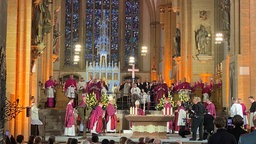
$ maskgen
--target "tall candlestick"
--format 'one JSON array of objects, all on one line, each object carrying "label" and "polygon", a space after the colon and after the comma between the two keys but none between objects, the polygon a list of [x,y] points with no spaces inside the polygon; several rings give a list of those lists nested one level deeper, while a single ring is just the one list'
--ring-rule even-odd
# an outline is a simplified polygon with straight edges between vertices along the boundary
[{"label": "tall candlestick", "polygon": [[144,102],[143,109],[145,115],[145,105],[146,99],[144,97]]}]

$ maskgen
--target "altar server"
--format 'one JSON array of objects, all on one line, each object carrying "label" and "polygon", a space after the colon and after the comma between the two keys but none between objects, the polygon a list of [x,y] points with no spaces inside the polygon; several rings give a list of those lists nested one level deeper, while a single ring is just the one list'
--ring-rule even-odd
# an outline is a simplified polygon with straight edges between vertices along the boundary
[{"label": "altar server", "polygon": [[179,135],[183,137],[181,138],[185,138],[185,133],[186,119],[186,113],[184,107],[182,106],[182,102],[183,101],[179,100],[177,102],[178,110],[177,108],[178,114],[178,119],[177,124],[179,127]]}]

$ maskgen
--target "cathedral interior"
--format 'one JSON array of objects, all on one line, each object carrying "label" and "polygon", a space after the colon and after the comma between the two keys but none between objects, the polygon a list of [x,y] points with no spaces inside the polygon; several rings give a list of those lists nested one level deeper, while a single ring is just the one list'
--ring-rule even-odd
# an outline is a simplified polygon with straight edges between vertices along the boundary
[{"label": "cathedral interior", "polygon": [[[256,40],[252,39],[256,37],[256,0],[250,0],[118,0],[28,0],[24,1],[8,0],[0,0],[0,70],[1,74],[0,89],[0,114],[1,118],[0,125],[1,141],[6,129],[15,135],[22,133],[27,138],[30,133],[30,119],[26,116],[31,96],[35,96],[38,102],[45,98],[43,86],[51,75],[60,85],[71,73],[78,79],[82,77],[87,81],[92,78],[105,79],[109,85],[120,84],[128,78],[152,81],[158,81],[161,76],[165,83],[169,86],[185,78],[187,82],[193,83],[199,80],[209,83],[212,79],[217,83],[222,83],[221,89],[216,95],[215,99],[221,108],[230,108],[232,97],[242,98],[246,105],[249,106],[248,96],[255,96],[256,74],[255,68],[256,62]],[[133,70],[135,74],[132,76]]]}]

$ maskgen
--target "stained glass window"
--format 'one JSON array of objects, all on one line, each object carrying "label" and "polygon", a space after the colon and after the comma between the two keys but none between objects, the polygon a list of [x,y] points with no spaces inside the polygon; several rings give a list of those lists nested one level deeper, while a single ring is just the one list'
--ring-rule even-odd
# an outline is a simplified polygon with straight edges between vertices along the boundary
[{"label": "stained glass window", "polygon": [[[105,19],[108,27],[107,31],[107,35],[109,42],[109,54],[108,61],[111,62],[111,61],[116,62],[120,61],[120,52],[125,55],[125,61],[128,62],[129,56],[133,55],[137,60],[138,56],[139,27],[139,0],[129,0],[121,1],[124,2],[124,11],[120,15],[120,0],[66,0],[66,8],[65,16],[66,14],[65,31],[65,64],[71,64],[73,59],[72,55],[73,51],[73,46],[79,39],[84,41],[82,42],[84,50],[84,57],[85,61],[89,62],[94,61],[99,61],[99,57],[97,45],[99,40],[101,36],[101,26],[103,19]],[[123,37],[124,44],[121,48],[120,43],[120,34],[121,32],[119,20],[124,20],[126,24],[122,27],[124,32],[121,37]],[[85,8],[83,11],[83,16],[79,16],[79,9],[81,9],[81,3],[85,4]],[[80,36],[78,35],[78,31],[79,27],[84,29],[84,35]],[[79,21],[84,21],[84,25],[79,25]],[[120,19],[119,16],[121,15],[125,16]]]},{"label": "stained glass window", "polygon": [[85,44],[86,48],[85,53],[85,59],[88,61],[99,61],[99,56],[97,53],[97,48],[96,46],[99,41],[99,37],[101,36],[101,32],[100,25],[101,25],[104,18],[103,17],[104,14],[108,27],[108,37],[110,49],[110,56],[108,60],[111,61],[115,61],[115,62],[119,61],[118,34],[119,33],[118,28],[119,27],[118,20],[119,9],[118,4],[119,6],[119,1],[117,0],[87,0],[86,3],[86,11],[85,9],[86,17],[86,23],[85,27],[86,31],[85,38]]},{"label": "stained glass window", "polygon": [[79,1],[81,0],[66,0],[65,7],[65,62],[64,60],[65,65],[69,65],[73,64],[74,50],[74,46],[79,40],[79,32],[78,34],[79,26]]},{"label": "stained glass window", "polygon": [[125,60],[125,64],[128,64],[129,62],[129,58],[130,56],[134,56],[136,61],[135,61],[137,64],[138,56],[138,50],[139,44],[138,46],[139,38],[139,0],[126,0],[125,5],[125,43],[124,41],[125,47],[125,54],[126,56]]}]

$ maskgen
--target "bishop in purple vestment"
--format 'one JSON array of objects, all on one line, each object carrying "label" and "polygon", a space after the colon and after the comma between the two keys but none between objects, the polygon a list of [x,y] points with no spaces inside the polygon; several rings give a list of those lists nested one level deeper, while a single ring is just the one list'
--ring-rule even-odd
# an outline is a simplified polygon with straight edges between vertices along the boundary
[{"label": "bishop in purple vestment", "polygon": [[93,82],[92,81],[89,85],[89,93],[94,93],[96,95],[96,99],[99,101],[100,101],[101,93],[101,88],[102,90],[101,85],[101,81],[98,81],[97,83],[97,79],[94,79]]},{"label": "bishop in purple vestment", "polygon": [[155,99],[154,100],[155,104],[158,104],[160,100],[163,96],[167,97],[168,95],[168,88],[167,84],[162,81],[160,81],[154,88],[155,95]]},{"label": "bishop in purple vestment", "polygon": [[93,109],[89,120],[90,125],[89,128],[91,131],[91,133],[102,133],[103,125],[103,113],[104,113],[102,108],[103,104],[101,103],[99,103],[99,105],[95,107],[94,111]]},{"label": "bishop in purple vestment", "polygon": [[68,98],[75,98],[75,91],[77,87],[77,83],[73,76],[74,75],[70,75],[70,78],[66,80],[64,87],[64,89],[65,93]]},{"label": "bishop in purple vestment", "polygon": [[209,114],[210,113],[215,119],[216,117],[216,111],[215,106],[209,99],[209,97],[206,97],[205,102],[205,107]]},{"label": "bishop in purple vestment", "polygon": [[47,99],[47,107],[54,107],[54,93],[55,81],[54,81],[52,76],[51,76],[48,78],[50,79],[45,82],[45,87]]},{"label": "bishop in purple vestment", "polygon": [[74,99],[71,99],[67,105],[66,110],[65,118],[65,122],[64,124],[65,128],[64,135],[69,136],[75,136],[75,121],[74,110],[73,105]]},{"label": "bishop in purple vestment", "polygon": [[106,131],[109,132],[115,132],[117,122],[117,118],[115,112],[116,114],[116,109],[114,105],[114,100],[112,96],[109,96],[109,102],[106,108],[106,117],[105,115],[106,121]]}]

